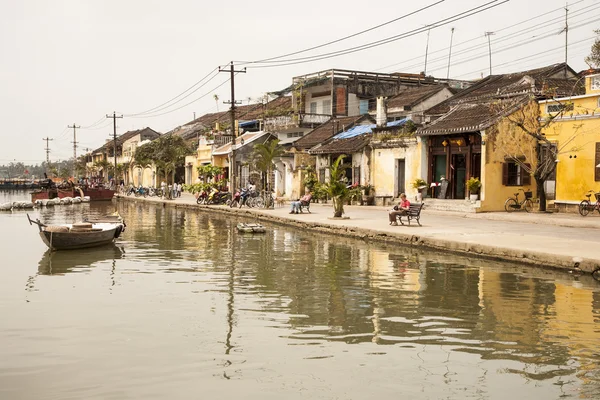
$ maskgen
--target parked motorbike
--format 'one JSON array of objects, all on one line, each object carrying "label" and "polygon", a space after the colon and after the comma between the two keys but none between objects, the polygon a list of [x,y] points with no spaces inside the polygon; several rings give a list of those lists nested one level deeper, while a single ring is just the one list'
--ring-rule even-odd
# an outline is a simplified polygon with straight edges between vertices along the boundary
[{"label": "parked motorbike", "polygon": [[201,191],[203,192],[200,192],[196,200],[197,204],[206,204],[208,197],[208,193],[205,191]]},{"label": "parked motorbike", "polygon": [[231,196],[229,192],[225,191],[220,191],[217,189],[213,189],[213,190],[208,196],[206,204],[225,204],[227,201]]},{"label": "parked motorbike", "polygon": [[235,206],[236,207],[241,204],[241,193],[239,189],[238,189],[233,196],[234,197],[230,200],[227,200],[227,204],[232,208]]}]

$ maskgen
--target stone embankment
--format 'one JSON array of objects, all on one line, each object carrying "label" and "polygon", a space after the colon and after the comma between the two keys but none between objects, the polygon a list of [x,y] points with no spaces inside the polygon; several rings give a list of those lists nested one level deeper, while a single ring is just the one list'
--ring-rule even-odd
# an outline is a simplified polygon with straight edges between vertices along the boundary
[{"label": "stone embankment", "polygon": [[415,224],[410,226],[390,226],[387,221],[387,209],[380,207],[347,206],[345,211],[349,219],[335,220],[330,218],[333,213],[330,205],[312,204],[310,214],[290,214],[288,205],[269,210],[197,205],[193,196],[184,193],[181,198],[173,200],[152,198],[119,197],[117,201],[136,201],[161,203],[166,207],[175,207],[191,209],[201,212],[220,213],[236,217],[242,222],[261,220],[321,232],[372,241],[436,250],[446,251],[469,256],[515,262],[541,267],[583,271],[590,272],[600,267],[600,215],[582,217],[578,215],[551,214],[501,213],[469,214],[433,212],[424,208],[421,215],[422,228]]}]

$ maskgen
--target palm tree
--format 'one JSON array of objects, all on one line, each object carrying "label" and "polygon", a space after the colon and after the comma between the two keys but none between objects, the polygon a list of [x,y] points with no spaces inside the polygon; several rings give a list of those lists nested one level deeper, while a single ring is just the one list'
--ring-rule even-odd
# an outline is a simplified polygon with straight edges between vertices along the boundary
[{"label": "palm tree", "polygon": [[[108,179],[109,171],[109,170],[112,165],[108,160],[104,159],[97,161],[93,164],[99,171],[100,169],[103,171],[103,178],[104,178]],[[105,172],[106,176],[104,176]]]},{"label": "palm tree", "polygon": [[213,97],[216,103],[217,108],[217,112],[219,112],[218,102],[219,100],[219,96],[216,94],[214,94]]},{"label": "palm tree", "polygon": [[327,193],[332,199],[334,210],[334,218],[341,218],[344,213],[344,209],[343,207],[349,196],[349,190],[347,186],[346,178],[345,174],[346,166],[343,161],[346,155],[341,155],[330,165],[329,169],[330,175],[329,180],[325,185]]},{"label": "palm tree", "polygon": [[[265,143],[255,144],[252,158],[255,166],[264,176],[266,174],[267,189],[271,189],[273,185],[271,181],[273,171],[276,169],[274,161],[284,153],[283,148],[279,147],[279,140],[278,139]],[[270,193],[267,194],[265,204],[268,209],[271,205],[271,198]]]}]

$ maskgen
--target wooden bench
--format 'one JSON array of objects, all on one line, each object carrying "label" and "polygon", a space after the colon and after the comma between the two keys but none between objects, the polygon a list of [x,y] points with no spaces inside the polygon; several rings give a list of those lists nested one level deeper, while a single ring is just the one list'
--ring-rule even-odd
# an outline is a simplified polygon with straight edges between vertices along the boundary
[{"label": "wooden bench", "polygon": [[422,209],[424,205],[424,203],[419,203],[421,204],[411,204],[406,214],[402,215],[397,215],[397,220],[402,224],[400,225],[404,225],[402,218],[404,217],[406,218],[409,226],[411,222],[414,218],[417,222],[419,226],[423,226],[420,223],[420,214]]},{"label": "wooden bench", "polygon": [[310,209],[310,205],[311,201],[305,202],[306,201],[301,201],[299,206],[299,210],[302,214],[304,208],[308,213],[311,213]]}]

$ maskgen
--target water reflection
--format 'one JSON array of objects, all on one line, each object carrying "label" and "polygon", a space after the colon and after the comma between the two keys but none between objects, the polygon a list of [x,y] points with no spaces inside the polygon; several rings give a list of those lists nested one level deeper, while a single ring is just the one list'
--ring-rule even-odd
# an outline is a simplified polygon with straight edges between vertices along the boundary
[{"label": "water reflection", "polygon": [[105,246],[92,248],[81,250],[63,251],[53,252],[49,250],[46,251],[39,263],[38,272],[41,275],[59,275],[74,272],[79,272],[81,268],[90,268],[96,263],[109,260],[113,261],[122,258],[124,254],[124,249],[120,246],[113,244]]},{"label": "water reflection", "polygon": [[[220,397],[226,394],[263,399],[268,392],[280,398],[292,388],[304,392],[310,398],[391,398],[401,391],[411,398],[513,397],[517,398],[600,397],[600,287],[592,278],[406,248],[378,245],[270,225],[266,235],[239,235],[235,229],[236,222],[254,222],[149,204],[122,202],[115,205],[92,205],[87,209],[42,210],[48,220],[78,219],[83,213],[102,215],[117,208],[129,225],[115,249],[96,249],[98,254],[44,254],[38,266],[38,290],[27,298],[34,304],[65,298],[72,300],[72,286],[80,284],[87,289],[77,296],[98,314],[90,327],[88,347],[99,343],[112,349],[121,363],[116,369],[114,358],[99,353],[90,359],[94,369],[112,378],[114,390],[139,398],[146,393],[137,388],[145,387],[157,398],[169,396],[174,387]],[[47,314],[58,318],[72,329],[81,329],[81,317],[65,322],[64,314]],[[79,398],[108,398],[110,393],[81,391]],[[103,341],[106,334],[125,335],[128,341],[112,340],[109,345]],[[64,381],[64,393],[57,389],[55,398],[72,389],[73,381]],[[70,272],[89,271],[89,266],[97,266],[101,273],[79,274]],[[81,388],[92,387],[93,379],[82,377]],[[26,348],[40,338],[24,339],[17,339]],[[11,368],[0,369],[0,381],[11,373]],[[112,279],[107,292],[106,276]],[[221,386],[224,380],[235,386]]]}]

